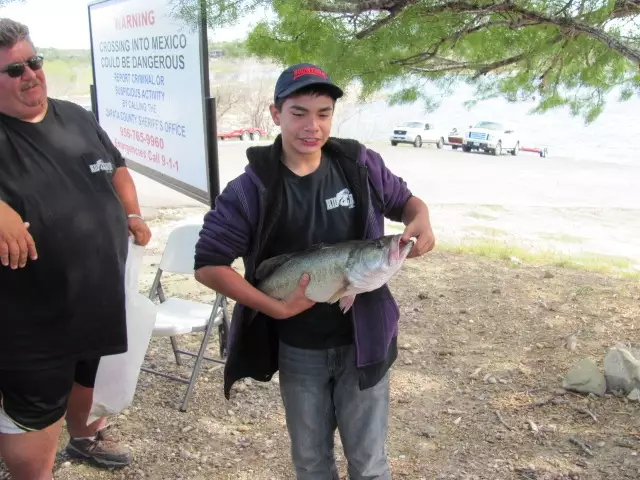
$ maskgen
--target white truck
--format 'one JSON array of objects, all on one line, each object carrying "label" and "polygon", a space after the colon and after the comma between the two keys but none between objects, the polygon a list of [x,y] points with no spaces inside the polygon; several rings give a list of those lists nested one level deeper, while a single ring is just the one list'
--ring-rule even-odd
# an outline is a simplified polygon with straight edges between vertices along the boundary
[{"label": "white truck", "polygon": [[405,122],[398,126],[394,127],[390,137],[391,145],[396,146],[400,143],[406,143],[413,144],[417,149],[426,143],[435,144],[440,150],[445,145],[448,134],[447,130],[437,128],[433,123],[419,120]]},{"label": "white truck", "polygon": [[520,142],[518,137],[513,129],[498,122],[488,121],[480,121],[466,131],[464,137],[462,145],[463,151],[468,152],[475,150],[483,151],[498,156],[505,152],[510,152],[513,156],[518,155],[520,148]]}]

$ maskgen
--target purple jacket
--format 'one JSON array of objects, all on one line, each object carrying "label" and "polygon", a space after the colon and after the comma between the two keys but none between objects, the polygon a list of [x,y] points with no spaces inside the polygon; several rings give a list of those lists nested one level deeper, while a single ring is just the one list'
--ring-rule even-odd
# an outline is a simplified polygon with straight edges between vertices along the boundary
[{"label": "purple jacket", "polygon": [[[216,199],[215,207],[206,214],[195,253],[195,269],[207,266],[229,266],[239,257],[243,257],[246,280],[255,286],[254,272],[264,259],[265,246],[269,243],[282,203],[281,189],[277,188],[279,184],[278,165],[282,156],[282,137],[278,136],[272,145],[248,148],[247,155],[249,162],[244,173],[230,182]],[[355,198],[358,221],[358,228],[361,238],[377,238],[384,234],[384,217],[401,222],[403,208],[412,195],[404,181],[387,169],[380,155],[355,141],[331,138],[322,149],[340,162]],[[374,291],[358,295],[350,311],[354,327],[356,353],[360,389],[366,389],[374,385],[381,379],[397,357],[398,307],[386,285]],[[224,377],[224,391],[227,398],[234,381],[247,377],[267,382],[278,369],[278,340],[273,321],[242,305],[236,304],[232,318]]]}]

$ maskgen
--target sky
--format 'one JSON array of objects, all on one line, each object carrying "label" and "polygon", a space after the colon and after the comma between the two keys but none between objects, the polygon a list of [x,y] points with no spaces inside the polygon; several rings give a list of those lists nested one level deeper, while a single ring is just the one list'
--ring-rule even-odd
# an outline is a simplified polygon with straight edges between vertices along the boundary
[{"label": "sky", "polygon": [[[23,3],[13,4],[0,9],[0,17],[7,17],[26,24],[30,29],[32,39],[38,48],[89,49],[90,43],[88,17],[88,0],[27,0]],[[260,18],[256,15],[245,17],[235,28],[228,28],[209,33],[209,41],[227,41],[244,38],[250,25]]]}]

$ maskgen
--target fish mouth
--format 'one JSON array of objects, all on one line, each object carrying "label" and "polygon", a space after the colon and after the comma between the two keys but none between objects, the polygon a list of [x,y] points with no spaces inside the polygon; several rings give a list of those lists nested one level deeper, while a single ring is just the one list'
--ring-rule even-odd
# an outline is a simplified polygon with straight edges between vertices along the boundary
[{"label": "fish mouth", "polygon": [[415,243],[413,240],[405,241],[402,240],[402,235],[395,235],[392,239],[390,248],[388,261],[390,265],[393,265],[404,260],[407,256],[413,247]]}]

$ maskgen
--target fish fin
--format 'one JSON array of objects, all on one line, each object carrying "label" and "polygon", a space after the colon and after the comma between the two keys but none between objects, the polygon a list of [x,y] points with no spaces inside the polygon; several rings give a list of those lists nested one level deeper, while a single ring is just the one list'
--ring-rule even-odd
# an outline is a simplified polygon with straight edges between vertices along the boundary
[{"label": "fish fin", "polygon": [[292,253],[290,254],[285,254],[269,258],[260,263],[255,272],[256,279],[263,279],[270,275],[274,271],[288,260],[297,255]]},{"label": "fish fin", "polygon": [[357,295],[351,295],[347,296],[344,296],[341,298],[339,303],[343,313],[346,313],[352,306],[355,300],[356,296]]},{"label": "fish fin", "polygon": [[342,288],[336,291],[332,297],[328,299],[326,303],[332,304],[341,299],[346,292],[347,290],[348,285],[346,283]]}]

